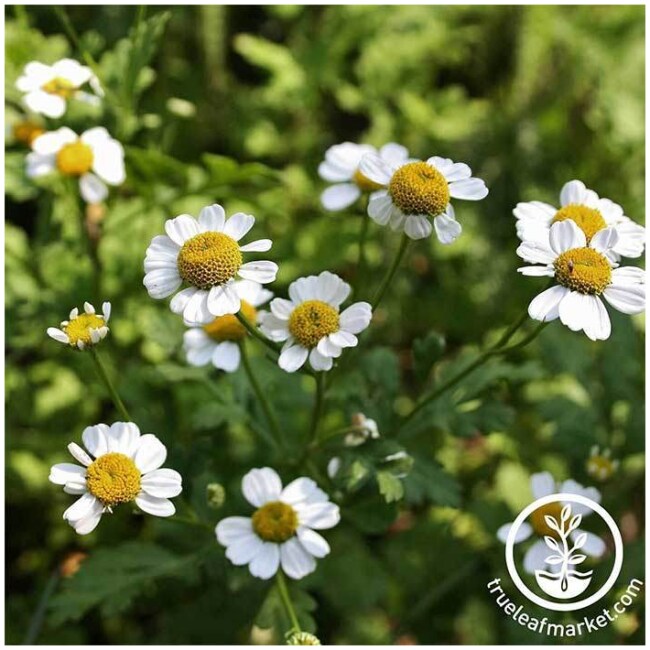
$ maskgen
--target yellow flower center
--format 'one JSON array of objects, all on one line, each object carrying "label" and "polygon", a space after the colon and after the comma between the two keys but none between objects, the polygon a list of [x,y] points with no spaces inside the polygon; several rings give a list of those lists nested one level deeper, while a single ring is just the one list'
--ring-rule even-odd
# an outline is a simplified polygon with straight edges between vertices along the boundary
[{"label": "yellow flower center", "polygon": [[320,300],[310,300],[302,303],[292,311],[289,320],[289,330],[291,334],[303,347],[311,349],[317,345],[322,338],[339,330],[339,312],[330,305]]},{"label": "yellow flower center", "polygon": [[600,480],[607,480],[615,473],[615,464],[612,459],[601,455],[595,455],[588,459],[586,467],[588,474],[594,478]]},{"label": "yellow flower center", "polygon": [[98,329],[106,325],[103,317],[96,314],[90,314],[82,313],[76,318],[72,320],[62,328],[66,335],[68,336],[70,345],[76,347],[78,342],[81,341],[87,346],[92,344],[91,334],[90,329]]},{"label": "yellow flower center", "polygon": [[563,253],[554,261],[555,275],[558,282],[569,289],[583,294],[598,295],[602,293],[611,282],[611,266],[608,260],[601,253],[589,248],[576,248]]},{"label": "yellow flower center", "polygon": [[64,78],[58,77],[52,79],[41,86],[42,90],[50,94],[56,95],[66,99],[70,98],[76,92],[77,88],[72,82]]},{"label": "yellow flower center", "polygon": [[588,243],[598,231],[608,227],[601,213],[596,209],[578,204],[570,204],[558,210],[553,218],[552,223],[563,221],[569,219],[573,220],[576,224],[584,233]]},{"label": "yellow flower center", "polygon": [[112,452],[104,455],[95,460],[87,469],[86,476],[86,483],[89,491],[106,506],[112,506],[133,501],[140,491],[141,485],[141,474],[132,460],[124,454]]},{"label": "yellow flower center", "polygon": [[545,520],[545,516],[551,516],[560,524],[560,520],[562,508],[561,504],[557,502],[554,502],[537,508],[530,516],[531,525],[538,536],[547,536],[557,537],[557,533],[549,527]]},{"label": "yellow flower center", "polygon": [[358,168],[354,174],[353,178],[353,182],[357,185],[359,189],[366,192],[370,192],[382,189],[382,185],[375,182],[366,177]]},{"label": "yellow flower center", "polygon": [[253,528],[259,537],[266,541],[278,543],[282,543],[294,536],[298,526],[298,518],[296,512],[291,506],[279,501],[275,501],[267,503],[255,511],[252,517],[252,522]]},{"label": "yellow flower center", "polygon": [[201,289],[207,290],[217,285],[223,284],[232,278],[242,265],[243,259],[237,243],[234,239],[223,233],[217,232],[207,232],[196,235],[184,243],[178,255],[178,269],[181,276],[187,283]]},{"label": "yellow flower center", "polygon": [[30,121],[24,121],[16,124],[13,128],[13,136],[17,141],[30,146],[34,140],[46,131],[40,126]]},{"label": "yellow flower center", "polygon": [[[229,314],[216,318],[210,323],[203,326],[204,331],[215,341],[239,341],[246,337],[247,331],[234,314]],[[246,320],[254,326],[257,319],[257,310],[247,302],[242,300],[241,303],[240,311]]]},{"label": "yellow flower center", "polygon": [[64,174],[72,176],[80,176],[91,170],[93,162],[93,152],[91,148],[80,140],[75,141],[77,142],[70,143],[63,146],[58,152],[56,156],[56,164],[59,170]]},{"label": "yellow flower center", "polygon": [[401,209],[404,214],[425,214],[436,216],[442,213],[448,204],[450,199],[449,186],[444,176],[436,169],[425,162],[412,162],[404,165],[395,171],[389,183],[389,193],[395,205]]}]

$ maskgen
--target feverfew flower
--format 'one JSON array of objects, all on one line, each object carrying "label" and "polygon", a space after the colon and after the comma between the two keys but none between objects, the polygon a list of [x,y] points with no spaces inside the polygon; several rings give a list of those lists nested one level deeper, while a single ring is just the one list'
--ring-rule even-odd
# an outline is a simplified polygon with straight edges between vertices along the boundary
[{"label": "feverfew flower", "polygon": [[372,316],[371,305],[366,302],[356,302],[339,314],[340,305],[348,298],[351,287],[335,274],[325,271],[318,276],[310,276],[296,280],[289,287],[290,300],[277,298],[270,303],[271,312],[262,321],[260,328],[270,340],[285,342],[278,361],[280,367],[287,372],[293,372],[301,368],[308,358],[313,369],[317,371],[326,371],[332,368],[333,360],[341,355],[343,348],[355,347],[359,341],[355,335],[367,328]]},{"label": "feverfew flower", "polygon": [[482,179],[471,177],[471,169],[465,163],[455,163],[450,159],[433,157],[425,161],[411,161],[398,164],[389,162],[373,154],[366,154],[358,167],[364,176],[382,188],[371,196],[368,207],[368,215],[381,225],[389,225],[395,230],[403,230],[412,240],[429,237],[434,227],[439,241],[444,244],[450,244],[460,235],[462,228],[455,218],[455,213],[449,199],[482,200],[489,192]]},{"label": "feverfew flower", "polygon": [[[520,543],[534,536],[539,537],[527,550],[524,557],[524,568],[527,573],[534,575],[536,570],[547,569],[546,558],[550,553],[544,541],[545,536],[554,536],[554,531],[546,524],[545,516],[550,515],[560,522],[560,514],[564,503],[554,502],[537,508],[530,516],[530,525],[527,521],[521,524],[514,543]],[[571,479],[557,485],[549,472],[535,473],[531,478],[531,490],[534,500],[557,493],[577,494],[586,497],[599,504],[602,497],[597,489],[592,487],[586,488]],[[596,535],[579,529],[574,529],[570,536],[574,540],[583,533],[587,536],[581,551],[592,557],[600,557],[605,553],[606,547],[604,541]],[[574,515],[588,516],[592,513],[591,509],[581,504],[571,502],[571,508]],[[506,543],[512,523],[502,525],[496,533],[499,540]]]},{"label": "feverfew flower", "polygon": [[111,302],[102,303],[102,315],[97,314],[92,304],[84,302],[84,313],[80,314],[78,308],[71,309],[68,320],[61,322],[61,329],[52,327],[47,329],[47,333],[50,337],[59,342],[81,350],[99,343],[107,334],[109,329],[107,324],[111,313]]},{"label": "feverfew flower", "polygon": [[[82,65],[71,59],[62,59],[50,66],[36,61],[28,63],[25,67],[22,75],[16,80],[16,88],[25,94],[23,100],[26,106],[33,112],[45,115],[51,118],[59,118],[65,114],[68,100],[72,98],[94,104],[100,102],[97,96],[102,94],[97,79],[89,67]],[[88,83],[96,94],[91,94],[80,89]]]},{"label": "feverfew flower", "polygon": [[605,449],[601,450],[598,446],[593,446],[590,452],[590,455],[586,463],[586,471],[591,477],[599,481],[605,481],[611,478],[615,473],[619,466],[619,461],[611,458],[611,449]]},{"label": "feverfew flower", "polygon": [[608,199],[599,197],[594,191],[589,189],[580,180],[572,180],[564,185],[560,194],[560,209],[539,201],[518,203],[513,213],[517,219],[517,234],[522,241],[543,244],[548,241],[548,233],[551,226],[555,223],[570,219],[584,232],[587,242],[598,232],[609,227],[615,228],[619,239],[610,253],[613,261],[618,261],[621,256],[633,258],[639,257],[643,252],[645,244],[645,228],[624,215],[622,207]]},{"label": "feverfew flower", "polygon": [[106,128],[98,127],[87,130],[79,136],[69,128],[63,127],[55,131],[46,132],[32,141],[32,151],[27,157],[27,175],[32,178],[57,172],[63,175],[78,178],[81,196],[87,203],[99,203],[109,195],[107,185],[119,186],[125,181],[124,152],[122,145],[110,136]]},{"label": "feverfew flower", "polygon": [[202,209],[197,220],[186,213],[164,223],[167,235],[155,236],[146,252],[144,284],[150,296],[155,299],[163,299],[175,293],[184,282],[188,286],[174,295],[170,303],[171,311],[183,316],[186,325],[193,326],[205,325],[212,322],[215,317],[238,313],[241,306],[241,300],[235,288],[235,277],[239,277],[263,284],[274,282],[278,268],[276,263],[268,261],[256,261],[244,263],[242,253],[269,251],[273,243],[268,239],[257,240],[243,246],[237,244],[253,227],[255,219],[252,215],[237,213],[226,220],[224,209],[218,203]]},{"label": "feverfew flower", "polygon": [[352,431],[346,435],[344,439],[344,444],[349,447],[353,447],[361,445],[369,439],[376,439],[380,437],[379,431],[376,421],[367,417],[362,413],[355,413],[352,417]]},{"label": "feverfew flower", "polygon": [[[240,364],[240,351],[239,344],[249,333],[234,314],[226,314],[201,327],[194,327],[185,332],[184,339],[184,347],[188,363],[195,366],[202,366],[212,363],[216,368],[229,372],[233,372],[237,370]],[[264,313],[258,313],[257,308],[272,298],[273,294],[258,283],[248,280],[239,280],[234,283],[234,289],[241,301],[241,312],[248,322],[255,326]]]},{"label": "feverfew flower", "polygon": [[72,456],[82,465],[67,463],[55,464],[51,469],[49,481],[62,486],[66,493],[81,497],[63,513],[63,517],[81,536],[93,531],[105,512],[112,513],[112,508],[123,503],[134,502],[143,512],[162,517],[169,517],[175,513],[175,507],[168,498],[178,496],[182,490],[180,473],[170,469],[159,469],[166,459],[167,451],[162,442],[153,434],[141,435],[138,426],[131,422],[116,422],[110,426],[103,424],[87,427],[82,434],[83,443],[87,451],[75,443],[69,443],[68,448]]},{"label": "feverfew flower", "polygon": [[645,309],[645,275],[642,269],[631,267],[617,268],[610,255],[619,239],[615,229],[610,227],[597,232],[588,243],[584,231],[572,220],[565,220],[551,225],[546,243],[523,242],[517,249],[517,254],[525,260],[542,265],[521,267],[518,271],[527,276],[544,276],[554,278],[558,284],[542,292],[530,303],[528,311],[531,318],[545,322],[560,318],[561,322],[575,332],[582,330],[591,340],[605,340],[611,335],[611,324],[601,296],[614,308],[626,314],[639,314]]},{"label": "feverfew flower", "polygon": [[403,146],[393,143],[388,143],[379,149],[367,144],[357,144],[350,142],[345,142],[331,147],[325,152],[325,160],[319,165],[318,172],[322,179],[334,184],[321,194],[321,201],[325,209],[332,211],[343,210],[351,205],[365,192],[371,192],[382,189],[381,185],[372,181],[362,174],[358,165],[365,154],[374,154],[378,156],[389,164],[400,165],[408,160],[408,150]]},{"label": "feverfew flower", "polygon": [[293,481],[283,489],[281,479],[273,469],[267,467],[249,471],[242,480],[242,492],[249,503],[257,509],[251,517],[234,516],[221,520],[215,529],[218,542],[227,548],[226,556],[235,566],[248,565],[251,575],[265,580],[274,576],[280,567],[289,578],[299,579],[314,571],[316,567],[315,558],[325,557],[330,551],[329,543],[313,529],[329,529],[338,524],[340,517],[338,506],[330,502],[327,494],[320,489],[312,479],[303,477]]}]

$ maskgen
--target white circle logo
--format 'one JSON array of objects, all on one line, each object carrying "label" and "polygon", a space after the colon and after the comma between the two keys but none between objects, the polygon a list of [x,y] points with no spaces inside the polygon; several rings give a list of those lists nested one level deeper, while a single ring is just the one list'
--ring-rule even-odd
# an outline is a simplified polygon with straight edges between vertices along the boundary
[{"label": "white circle logo", "polygon": [[[554,611],[573,611],[587,607],[602,598],[613,586],[621,570],[623,558],[623,544],[620,532],[611,515],[599,504],[582,495],[566,493],[557,493],[537,499],[522,510],[513,523],[507,536],[505,552],[507,568],[511,578],[521,593],[536,604]],[[518,574],[514,559],[514,546],[518,531],[526,519],[541,508],[554,504],[558,504],[552,509],[547,508],[548,515],[542,509],[543,524],[549,532],[543,537],[550,553],[545,559],[546,564],[557,571],[535,570],[535,579],[540,589],[546,594],[557,600],[574,599],[587,590],[592,580],[592,571],[579,571],[579,566],[587,557],[580,551],[588,536],[577,529],[582,519],[581,515],[572,513],[571,503],[585,506],[597,514],[605,521],[613,536],[615,547],[615,555],[614,564],[607,580],[594,594],[581,600],[570,602],[557,602],[540,597],[529,589]]]}]

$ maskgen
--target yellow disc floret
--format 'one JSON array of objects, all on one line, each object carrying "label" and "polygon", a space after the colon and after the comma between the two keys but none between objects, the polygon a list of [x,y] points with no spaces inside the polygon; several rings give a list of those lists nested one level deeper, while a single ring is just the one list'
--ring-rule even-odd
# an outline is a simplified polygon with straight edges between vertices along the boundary
[{"label": "yellow disc floret", "polygon": [[61,77],[57,77],[52,79],[41,86],[42,90],[50,94],[56,95],[66,99],[70,98],[77,91],[77,87],[69,80]]},{"label": "yellow disc floret", "polygon": [[93,152],[91,148],[80,140],[75,141],[77,142],[70,143],[63,146],[58,152],[56,156],[56,164],[58,169],[64,174],[74,176],[80,176],[90,171],[93,163]]},{"label": "yellow disc floret", "polygon": [[576,224],[584,233],[588,242],[599,231],[607,227],[607,224],[601,213],[596,209],[578,204],[569,204],[558,210],[553,218],[552,223],[563,221],[569,219],[573,220]]},{"label": "yellow disc floret", "polygon": [[298,518],[294,509],[289,505],[279,501],[275,501],[267,503],[255,511],[252,517],[252,522],[253,528],[259,537],[266,541],[278,543],[282,543],[294,536],[298,526]]},{"label": "yellow disc floret", "polygon": [[16,141],[31,146],[32,142],[39,136],[43,134],[45,131],[41,126],[33,122],[27,121],[23,121],[16,124],[13,128],[13,135]]},{"label": "yellow disc floret", "polygon": [[181,276],[187,283],[201,289],[208,290],[214,286],[222,284],[233,278],[236,273],[242,265],[243,259],[237,243],[234,239],[224,233],[216,232],[206,232],[197,235],[186,241],[183,245],[178,256],[178,269]]},{"label": "yellow disc floret", "polygon": [[339,327],[339,312],[330,305],[320,300],[308,300],[296,307],[290,315],[288,327],[291,334],[303,347],[310,349],[316,346],[323,337],[338,331]]},{"label": "yellow disc floret", "polygon": [[360,190],[367,192],[372,192],[377,190],[382,189],[382,185],[375,182],[366,177],[358,168],[354,174],[353,178],[353,182],[357,185]]},{"label": "yellow disc floret", "polygon": [[589,458],[586,464],[586,468],[587,472],[592,478],[603,481],[607,480],[612,477],[616,470],[617,462],[604,455],[598,454]]},{"label": "yellow disc floret", "polygon": [[591,248],[576,248],[563,253],[554,261],[555,275],[558,282],[569,289],[584,294],[597,295],[601,294],[611,282],[611,265],[605,256]]},{"label": "yellow disc floret", "polygon": [[412,162],[404,165],[395,171],[388,186],[389,193],[395,205],[405,214],[425,214],[436,216],[442,213],[448,205],[450,197],[449,186],[443,174],[426,162]]},{"label": "yellow disc floret", "polygon": [[[211,323],[203,326],[204,331],[215,341],[239,341],[246,337],[247,333],[246,329],[234,314],[228,314],[223,316],[215,318]],[[242,300],[241,303],[240,312],[247,321],[253,325],[257,322],[257,309],[247,302]]]},{"label": "yellow disc floret", "polygon": [[70,345],[77,348],[79,340],[86,346],[92,345],[91,331],[105,326],[105,320],[101,315],[82,313],[64,326],[62,328],[66,335],[68,336]]},{"label": "yellow disc floret", "polygon": [[86,477],[86,483],[89,491],[106,506],[110,507],[123,503],[133,501],[140,491],[141,485],[141,474],[132,459],[121,453],[112,452],[99,457],[87,468]]},{"label": "yellow disc floret", "polygon": [[557,532],[550,528],[545,519],[546,516],[551,516],[560,524],[562,505],[556,501],[537,508],[530,516],[530,522],[535,532],[540,536],[547,536],[557,537]]}]

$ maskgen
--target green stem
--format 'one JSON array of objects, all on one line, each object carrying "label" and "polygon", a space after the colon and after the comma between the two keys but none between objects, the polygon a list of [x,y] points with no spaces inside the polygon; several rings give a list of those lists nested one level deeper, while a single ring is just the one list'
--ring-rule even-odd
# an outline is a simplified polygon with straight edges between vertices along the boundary
[{"label": "green stem", "polygon": [[404,233],[402,237],[399,249],[389,269],[383,279],[371,303],[373,310],[378,306],[385,293],[397,270],[407,249],[410,240],[408,236]]},{"label": "green stem", "polygon": [[355,281],[354,284],[354,289],[357,290],[363,285],[363,281],[367,264],[366,259],[365,248],[369,226],[370,219],[364,210],[362,217],[362,222],[359,234],[358,251],[358,261]]},{"label": "green stem", "polygon": [[285,578],[281,569],[276,574],[276,582],[284,607],[291,622],[292,628],[289,632],[293,632],[300,633],[301,631],[300,624],[291,600]]},{"label": "green stem", "polygon": [[512,337],[516,331],[523,323],[523,319],[519,319],[497,342],[497,343],[484,352],[473,362],[463,370],[421,398],[412,411],[403,419],[398,428],[398,431],[402,428],[418,413],[425,407],[453,387],[478,368],[485,364],[491,357],[496,356],[504,355],[524,347],[533,340],[548,323],[543,322],[519,342],[510,346],[504,346]]},{"label": "green stem", "polygon": [[133,421],[123,403],[112,383],[107,372],[104,364],[96,348],[91,346],[89,350],[97,368],[97,371],[104,383],[116,407],[124,421],[130,422]]},{"label": "green stem", "polygon": [[282,435],[276,416],[270,403],[265,393],[259,383],[251,365],[246,348],[245,343],[241,342],[239,346],[241,352],[242,364],[255,394],[263,410],[276,444],[281,448],[285,447]]},{"label": "green stem", "polygon": [[325,375],[322,371],[315,374],[316,386],[315,396],[309,434],[309,445],[313,444],[317,438],[319,424],[324,403],[325,383]]},{"label": "green stem", "polygon": [[35,611],[30,621],[28,629],[22,645],[34,645],[40,632],[48,606],[49,602],[55,591],[60,579],[60,574],[57,567],[51,574],[45,586]]},{"label": "green stem", "polygon": [[244,328],[255,338],[277,355],[280,353],[280,346],[264,336],[257,327],[256,327],[244,316],[240,310],[235,315]]}]

